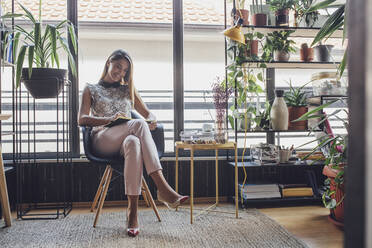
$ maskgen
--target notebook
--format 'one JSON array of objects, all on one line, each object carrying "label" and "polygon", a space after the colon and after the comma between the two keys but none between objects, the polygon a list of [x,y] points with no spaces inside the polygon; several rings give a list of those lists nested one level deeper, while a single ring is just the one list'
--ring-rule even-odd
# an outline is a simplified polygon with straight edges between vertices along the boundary
[{"label": "notebook", "polygon": [[[126,122],[130,120],[132,120],[132,118],[127,117],[123,116],[119,116],[119,117],[109,123],[104,126],[107,127],[112,127],[118,125],[119,125]],[[151,120],[144,120],[148,123],[154,122]]]}]

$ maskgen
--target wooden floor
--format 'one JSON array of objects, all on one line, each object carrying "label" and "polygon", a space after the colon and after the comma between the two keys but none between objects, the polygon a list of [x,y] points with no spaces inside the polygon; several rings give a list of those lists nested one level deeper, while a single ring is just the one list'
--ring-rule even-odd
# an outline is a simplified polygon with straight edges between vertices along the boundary
[{"label": "wooden floor", "polygon": [[[276,221],[295,236],[304,242],[310,247],[315,248],[336,248],[343,247],[343,231],[338,228],[328,221],[327,217],[329,213],[329,210],[321,206],[301,206],[299,207],[289,207],[267,208],[261,208],[260,211]],[[71,214],[89,213],[90,212],[88,207],[79,207],[81,208],[74,207]],[[103,212],[123,211],[126,208],[122,206],[116,206],[112,207],[104,207]],[[198,207],[202,207],[206,204],[198,204]],[[13,217],[15,218],[17,214],[12,213]],[[163,208],[164,207],[158,204],[159,208]]]},{"label": "wooden floor", "polygon": [[298,238],[305,242],[309,247],[320,248],[336,248],[343,247],[343,231],[330,222],[328,219],[329,210],[321,206],[303,206],[299,207],[292,207],[270,208],[260,209],[260,211],[277,221],[277,222]]}]

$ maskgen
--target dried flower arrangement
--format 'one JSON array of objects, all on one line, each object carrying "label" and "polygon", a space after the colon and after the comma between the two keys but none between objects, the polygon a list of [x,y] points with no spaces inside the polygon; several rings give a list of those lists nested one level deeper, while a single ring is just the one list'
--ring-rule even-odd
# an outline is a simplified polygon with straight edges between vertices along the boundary
[{"label": "dried flower arrangement", "polygon": [[226,119],[226,111],[228,104],[229,97],[231,96],[233,92],[233,88],[227,86],[225,80],[221,80],[221,78],[220,77],[216,77],[212,85],[213,98],[215,107],[216,109],[216,122],[224,122]]}]

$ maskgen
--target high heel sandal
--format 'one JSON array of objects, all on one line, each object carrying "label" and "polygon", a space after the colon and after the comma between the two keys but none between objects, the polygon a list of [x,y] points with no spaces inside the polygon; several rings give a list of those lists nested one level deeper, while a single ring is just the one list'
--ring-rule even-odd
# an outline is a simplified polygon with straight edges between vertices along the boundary
[{"label": "high heel sandal", "polygon": [[[129,228],[128,226],[127,231],[128,236],[132,237],[136,237],[139,233],[140,228]],[[127,213],[127,225],[129,225],[129,221],[128,212]]]},{"label": "high heel sandal", "polygon": [[170,209],[174,209],[178,207],[183,203],[189,199],[189,196],[182,196],[177,199],[177,200],[172,203],[169,202],[164,199],[159,192],[158,190],[157,193],[157,199],[160,201]]}]

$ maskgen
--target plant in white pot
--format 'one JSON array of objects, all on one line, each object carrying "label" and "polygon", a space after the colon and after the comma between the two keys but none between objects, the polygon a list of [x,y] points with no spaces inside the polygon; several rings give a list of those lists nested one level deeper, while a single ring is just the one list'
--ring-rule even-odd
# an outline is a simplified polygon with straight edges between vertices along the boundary
[{"label": "plant in white pot", "polygon": [[263,48],[264,52],[263,57],[267,57],[267,58],[271,56],[270,52],[274,52],[274,55],[275,61],[288,61],[290,57],[290,53],[292,52],[296,52],[296,50],[294,46],[295,42],[294,41],[289,39],[289,36],[295,31],[293,30],[282,30],[280,31],[275,31],[271,33],[268,33],[266,39],[266,43]]},{"label": "plant in white pot", "polygon": [[[56,97],[62,89],[67,77],[67,70],[63,69],[59,69],[60,65],[58,50],[63,50],[67,57],[73,75],[76,76],[76,68],[73,56],[73,52],[76,54],[77,50],[77,42],[74,27],[68,20],[63,20],[56,25],[48,24],[44,26],[41,20],[41,0],[39,2],[39,19],[35,18],[32,13],[19,3],[20,6],[24,12],[23,14],[17,14],[9,13],[3,16],[2,19],[17,18],[23,18],[31,23],[32,29],[19,25],[15,25],[13,37],[14,44],[13,55],[15,59],[16,67],[16,86],[19,87],[21,80],[34,98],[45,98]],[[71,42],[73,46],[73,51],[69,47],[67,37],[67,33],[69,33]],[[22,68],[27,57],[28,63],[28,68]]]}]

